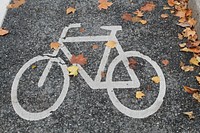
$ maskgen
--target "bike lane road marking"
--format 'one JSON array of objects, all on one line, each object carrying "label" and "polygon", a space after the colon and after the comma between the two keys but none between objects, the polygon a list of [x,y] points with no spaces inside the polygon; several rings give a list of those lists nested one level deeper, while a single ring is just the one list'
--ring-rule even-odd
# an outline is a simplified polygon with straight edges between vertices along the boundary
[{"label": "bike lane road marking", "polygon": [[0,28],[2,26],[5,16],[7,12],[7,6],[10,2],[12,0],[1,0],[0,9]]}]

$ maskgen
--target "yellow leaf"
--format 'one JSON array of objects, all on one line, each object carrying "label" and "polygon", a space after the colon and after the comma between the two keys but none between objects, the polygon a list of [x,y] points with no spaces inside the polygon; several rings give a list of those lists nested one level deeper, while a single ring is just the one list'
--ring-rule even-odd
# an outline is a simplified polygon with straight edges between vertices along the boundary
[{"label": "yellow leaf", "polygon": [[67,68],[68,72],[69,70],[69,75],[77,76],[78,74],[78,70],[80,69],[76,66],[73,65]]},{"label": "yellow leaf", "polygon": [[133,23],[140,22],[142,19],[140,17],[136,16],[134,17],[132,17],[132,21]]},{"label": "yellow leaf", "polygon": [[199,66],[199,62],[196,57],[192,57],[189,62],[194,65]]},{"label": "yellow leaf", "polygon": [[200,94],[197,92],[193,94],[193,98],[196,99],[199,103],[200,101]]},{"label": "yellow leaf", "polygon": [[197,81],[198,81],[199,85],[200,83],[200,77],[199,76],[195,76]]},{"label": "yellow leaf", "polygon": [[3,36],[9,33],[9,31],[7,30],[3,30],[5,29],[0,28],[0,36]]},{"label": "yellow leaf", "polygon": [[105,45],[109,47],[110,48],[115,48],[117,43],[114,41],[108,41]]},{"label": "yellow leaf", "polygon": [[140,20],[140,23],[144,25],[145,24],[147,23],[147,20]]},{"label": "yellow leaf", "polygon": [[24,4],[26,1],[24,0],[13,0],[13,3],[8,5],[7,8],[17,8]]},{"label": "yellow leaf", "polygon": [[57,50],[60,46],[61,45],[57,42],[52,42],[50,45],[51,49],[53,49]]},{"label": "yellow leaf", "polygon": [[186,115],[190,118],[188,119],[194,119],[195,118],[194,115],[193,111],[189,112],[184,112],[182,113]]},{"label": "yellow leaf", "polygon": [[142,99],[143,95],[144,96],[146,95],[141,91],[137,91],[136,94],[136,98],[138,99]]},{"label": "yellow leaf", "polygon": [[181,66],[181,69],[185,71],[186,72],[190,71],[194,71],[194,67],[192,66]]},{"label": "yellow leaf", "polygon": [[160,82],[160,77],[158,76],[154,76],[153,78],[152,76],[152,81],[157,84]]},{"label": "yellow leaf", "polygon": [[183,43],[178,45],[182,48],[184,48],[186,45],[186,43]]},{"label": "yellow leaf", "polygon": [[31,68],[34,69],[38,67],[36,65],[32,65]]},{"label": "yellow leaf", "polygon": [[67,7],[66,14],[75,13],[76,9],[72,7],[69,7],[68,9]]}]

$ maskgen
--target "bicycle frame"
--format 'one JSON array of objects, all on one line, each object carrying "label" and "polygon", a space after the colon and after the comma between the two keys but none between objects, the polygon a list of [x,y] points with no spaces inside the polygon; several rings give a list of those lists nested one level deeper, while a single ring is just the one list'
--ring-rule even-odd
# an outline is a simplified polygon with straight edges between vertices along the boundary
[{"label": "bicycle frame", "polygon": [[[107,47],[105,47],[105,50],[98,70],[96,75],[95,80],[91,79],[91,78],[83,68],[78,64],[74,64],[77,65],[79,68],[79,72],[89,86],[93,89],[105,89],[109,87],[118,88],[138,88],[140,85],[139,79],[137,77],[135,73],[132,69],[129,68],[129,62],[126,56],[124,56],[124,52],[115,35],[116,35],[117,31],[122,30],[121,26],[102,26],[101,29],[111,30],[111,31],[110,35],[98,36],[91,36],[65,37],[66,34],[70,28],[75,28],[80,27],[80,24],[71,24],[73,25],[69,25],[69,27],[65,27],[58,42],[61,44],[60,48],[54,51],[53,54],[45,54],[47,55],[56,56],[60,50],[64,53],[66,57],[70,60],[72,56],[70,52],[64,44],[64,43],[71,42],[89,42],[108,41],[115,41],[116,43],[116,48],[119,54],[122,58],[121,60],[122,60],[128,72],[131,79],[131,81],[119,81],[111,82],[111,83],[107,81],[103,82],[101,82],[102,77],[101,76],[101,72],[103,72],[107,63],[111,48]],[[39,81],[38,86],[42,86],[51,67],[52,66],[51,59],[50,59]]]}]

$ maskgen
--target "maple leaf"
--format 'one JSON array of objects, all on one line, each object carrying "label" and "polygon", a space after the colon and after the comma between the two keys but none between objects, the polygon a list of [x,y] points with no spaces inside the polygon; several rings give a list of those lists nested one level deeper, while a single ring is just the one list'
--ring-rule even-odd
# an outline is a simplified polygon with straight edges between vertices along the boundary
[{"label": "maple leaf", "polygon": [[0,36],[3,36],[9,33],[9,31],[7,30],[3,30],[5,29],[0,28]]},{"label": "maple leaf", "polygon": [[137,9],[138,10],[132,13],[137,15],[135,16],[142,17],[143,16],[143,12],[141,12],[141,11]]},{"label": "maple leaf", "polygon": [[99,4],[98,8],[101,10],[102,9],[108,9],[108,7],[109,7],[114,3],[110,2],[106,1],[108,0],[99,0]]},{"label": "maple leaf", "polygon": [[197,91],[196,93],[193,93],[193,98],[197,100],[199,103],[200,101],[200,95]]},{"label": "maple leaf", "polygon": [[169,64],[169,60],[165,59],[166,60],[162,60],[162,64],[165,66],[167,66]]},{"label": "maple leaf", "polygon": [[108,41],[105,45],[110,48],[115,48],[117,44],[115,41]]},{"label": "maple leaf", "polygon": [[165,18],[164,19],[169,17],[169,15],[167,14],[161,14],[161,18]]},{"label": "maple leaf", "polygon": [[140,10],[145,12],[146,10],[146,12],[149,11],[149,12],[155,9],[156,5],[152,2],[149,2],[147,3],[143,6],[140,8]]},{"label": "maple leaf", "polygon": [[126,21],[132,21],[132,14],[126,13],[124,13],[121,18]]},{"label": "maple leaf", "polygon": [[53,49],[57,50],[60,46],[61,45],[57,42],[52,42],[50,45],[51,49]]},{"label": "maple leaf", "polygon": [[143,96],[144,98],[145,94],[141,91],[137,91],[136,94],[136,98],[138,99],[142,99]]},{"label": "maple leaf", "polygon": [[155,76],[151,78],[152,81],[157,84],[160,82],[160,77],[159,76]]},{"label": "maple leaf", "polygon": [[168,5],[170,6],[174,6],[175,4],[174,0],[168,0]]},{"label": "maple leaf", "polygon": [[80,54],[76,56],[74,55],[73,54],[70,60],[71,63],[74,64],[78,64],[83,65],[87,64],[87,60],[84,56],[83,54]]},{"label": "maple leaf", "polygon": [[185,18],[186,14],[187,11],[185,10],[179,10],[181,11],[177,11],[175,15],[176,16],[181,18]]},{"label": "maple leaf", "polygon": [[190,93],[188,94],[192,94],[198,92],[200,91],[197,89],[192,88],[187,86],[183,86],[185,92]]},{"label": "maple leaf", "polygon": [[69,70],[69,75],[76,76],[78,75],[78,72],[79,68],[77,66],[73,65],[67,68],[68,72]]},{"label": "maple leaf", "polygon": [[191,112],[184,112],[182,113],[186,115],[190,118],[188,119],[194,119],[195,117],[193,111],[189,111]]},{"label": "maple leaf", "polygon": [[24,0],[13,0],[13,4],[10,4],[6,7],[9,8],[17,8],[24,4],[25,4],[26,1]]},{"label": "maple leaf", "polygon": [[72,14],[74,14],[76,10],[75,8],[71,7],[70,7],[66,9],[66,14],[74,13]]}]

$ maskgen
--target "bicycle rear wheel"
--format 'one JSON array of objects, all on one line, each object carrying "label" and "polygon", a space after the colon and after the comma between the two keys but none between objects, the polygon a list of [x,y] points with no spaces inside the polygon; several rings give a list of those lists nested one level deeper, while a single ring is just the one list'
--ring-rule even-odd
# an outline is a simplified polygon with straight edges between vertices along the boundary
[{"label": "bicycle rear wheel", "polygon": [[[40,112],[30,112],[24,109],[20,104],[18,98],[18,89],[21,77],[25,72],[26,70],[30,69],[31,66],[37,62],[46,60],[47,62],[52,59],[51,58],[47,56],[38,56],[31,59],[22,66],[15,77],[12,85],[11,94],[11,101],[14,109],[17,114],[22,118],[28,120],[38,120],[43,119],[47,117],[52,114],[52,111],[55,111],[62,103],[67,93],[69,85],[69,80],[68,71],[66,70],[67,66],[60,63],[59,62],[63,60],[59,59],[59,61],[56,57],[52,62],[54,62],[59,65],[62,71],[64,80],[62,86],[62,90],[59,96],[52,106]],[[29,89],[28,87],[27,89]]]},{"label": "bicycle rear wheel", "polygon": [[113,104],[119,111],[128,116],[134,118],[144,118],[149,116],[155,113],[160,107],[163,102],[163,99],[165,95],[166,90],[166,86],[165,79],[163,73],[161,69],[156,62],[152,60],[147,56],[144,55],[139,52],[135,51],[130,51],[126,52],[122,55],[117,56],[112,62],[108,69],[106,82],[114,82],[112,78],[113,78],[113,74],[114,70],[117,65],[121,60],[119,59],[122,59],[122,56],[126,56],[127,58],[131,57],[135,57],[140,58],[144,60],[150,64],[156,72],[157,76],[159,76],[160,79],[159,92],[157,97],[153,104],[149,107],[144,109],[139,110],[135,110],[127,107],[119,100],[114,91],[115,88],[111,88],[111,87],[107,89],[108,94]]}]

